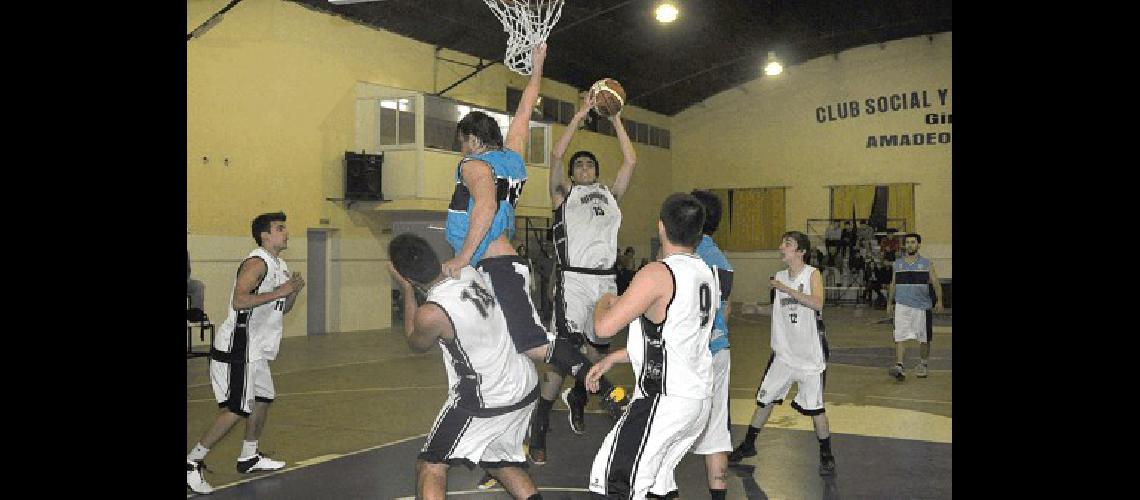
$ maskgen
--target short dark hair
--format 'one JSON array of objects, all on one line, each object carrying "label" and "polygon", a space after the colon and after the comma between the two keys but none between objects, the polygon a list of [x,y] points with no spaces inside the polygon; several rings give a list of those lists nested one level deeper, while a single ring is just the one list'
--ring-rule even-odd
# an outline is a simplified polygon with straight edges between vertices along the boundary
[{"label": "short dark hair", "polygon": [[591,152],[583,150],[574,153],[570,158],[568,162],[568,176],[572,176],[573,172],[573,165],[577,158],[582,157],[588,157],[595,163],[595,176],[600,178],[600,163],[595,155]]},{"label": "short dark hair", "polygon": [[486,147],[494,149],[503,149],[503,138],[498,122],[484,112],[478,111],[471,111],[458,122],[457,127],[457,133],[465,137],[475,135]]},{"label": "short dark hair", "polygon": [[400,275],[414,282],[426,285],[436,279],[441,272],[441,265],[437,255],[425,239],[414,234],[404,233],[393,238],[389,244],[388,249],[389,258]]},{"label": "short dark hair", "polygon": [[260,246],[262,245],[261,236],[261,232],[270,232],[272,227],[272,222],[279,221],[283,222],[286,221],[286,214],[282,211],[273,213],[264,213],[254,218],[251,223],[251,231],[256,243]]},{"label": "short dark hair", "polygon": [[702,230],[704,234],[712,235],[717,231],[721,217],[722,208],[722,204],[719,198],[709,191],[694,190],[690,193],[700,201],[704,208],[706,213],[705,221]]},{"label": "short dark hair", "polygon": [[694,247],[700,242],[705,218],[704,208],[700,201],[691,195],[683,193],[673,193],[663,202],[659,217],[664,226],[667,238],[672,244],[687,247]]},{"label": "short dark hair", "polygon": [[914,237],[917,241],[917,243],[921,244],[922,240],[921,236],[917,233],[908,233],[904,236],[903,241],[905,243],[906,238]]},{"label": "short dark hair", "polygon": [[805,233],[797,231],[789,231],[782,234],[781,241],[785,238],[791,238],[797,243],[797,251],[803,251],[805,256],[809,254],[811,250],[811,245],[810,240]]}]

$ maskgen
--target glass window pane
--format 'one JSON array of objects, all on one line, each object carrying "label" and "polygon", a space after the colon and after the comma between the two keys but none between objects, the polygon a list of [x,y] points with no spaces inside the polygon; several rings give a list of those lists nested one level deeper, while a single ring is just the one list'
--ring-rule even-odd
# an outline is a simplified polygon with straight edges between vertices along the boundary
[{"label": "glass window pane", "polygon": [[425,147],[456,151],[460,151],[456,133],[456,126],[460,117],[456,103],[433,96],[424,96],[425,108],[424,132],[425,136]]},{"label": "glass window pane", "polygon": [[541,119],[544,121],[553,122],[557,122],[558,120],[559,107],[561,103],[559,100],[547,97],[542,97],[542,114]]},{"label": "glass window pane", "polygon": [[545,138],[546,126],[532,126],[530,129],[530,137],[528,149],[528,163],[535,164],[546,164]]},{"label": "glass window pane", "polygon": [[637,137],[636,141],[643,143],[648,143],[648,124],[642,123],[638,123],[637,128]]},{"label": "glass window pane", "polygon": [[665,129],[661,129],[661,146],[667,149],[670,148],[670,141],[669,130]]},{"label": "glass window pane", "polygon": [[649,128],[649,144],[653,146],[660,146],[660,129],[651,125]]},{"label": "glass window pane", "polygon": [[623,119],[623,124],[629,137],[631,141],[636,141],[636,132],[637,122],[632,120],[627,120]]},{"label": "glass window pane", "polygon": [[415,143],[415,131],[416,121],[414,107],[414,101],[411,99],[398,99],[399,117],[399,144],[411,144]]},{"label": "glass window pane", "polygon": [[508,87],[506,91],[506,108],[509,110],[517,110],[519,101],[521,100],[522,91],[518,89],[510,88]]},{"label": "glass window pane", "polygon": [[571,102],[560,102],[559,124],[567,125],[571,122],[572,118],[575,113],[575,105],[572,103]]},{"label": "glass window pane", "polygon": [[393,145],[397,144],[397,138],[398,114],[396,101],[391,101],[381,100],[378,106],[379,110],[378,115],[379,145]]}]

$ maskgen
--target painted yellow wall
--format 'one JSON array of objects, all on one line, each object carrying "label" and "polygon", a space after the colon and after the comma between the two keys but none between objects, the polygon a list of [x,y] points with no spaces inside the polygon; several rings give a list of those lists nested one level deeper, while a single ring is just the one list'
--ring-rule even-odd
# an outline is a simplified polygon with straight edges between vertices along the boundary
[{"label": "painted yellow wall", "polygon": [[[787,230],[805,230],[806,219],[829,217],[829,185],[916,182],[916,230],[924,236],[922,253],[935,259],[941,277],[952,277],[951,190],[952,144],[867,148],[868,135],[952,132],[952,125],[927,125],[924,120],[927,113],[952,113],[952,33],[941,33],[929,40],[924,36],[861,47],[789,67],[777,78],[764,77],[716,95],[673,117],[673,189],[786,186]],[[866,114],[866,98],[924,90],[932,107]],[[733,293],[736,300],[767,302],[768,273],[737,273],[738,286]],[[816,109],[835,104],[857,100],[861,108],[860,116],[818,123]],[[768,262],[757,268],[782,267],[778,260],[772,265],[769,252],[737,253],[736,258]],[[937,89],[949,89],[945,106],[939,100]]]},{"label": "painted yellow wall", "polygon": [[[255,245],[248,232],[251,219],[259,213],[284,210],[289,216],[290,248],[282,255],[293,270],[306,271],[306,228],[335,228],[330,233],[328,327],[332,332],[385,328],[391,324],[390,284],[384,268],[391,216],[360,203],[347,210],[344,203],[325,200],[343,196],[343,152],[354,148],[356,137],[356,84],[365,82],[422,92],[436,92],[471,72],[469,67],[435,60],[432,46],[292,3],[275,0],[246,0],[227,12],[213,28],[187,43],[187,231],[195,278],[207,284],[206,311],[219,324],[223,319],[238,263]],[[625,220],[618,244],[638,246],[638,255],[646,255],[658,206],[672,185],[669,150],[636,144],[641,162],[624,205]],[[447,93],[448,97],[499,110],[505,109],[505,87],[525,87],[526,79],[497,64]],[[603,163],[603,180],[611,183],[620,158],[616,138],[580,131],[571,147],[593,149]],[[187,33],[229,3],[224,0],[187,0]],[[531,168],[524,199],[533,204],[548,203],[546,168]],[[285,324],[286,336],[305,335],[306,320],[304,292]],[[630,106],[624,111],[625,117],[668,129],[671,121],[663,116]],[[541,93],[576,103],[576,89],[546,79]],[[444,50],[444,58],[476,62],[471,56]],[[425,193],[451,192],[434,185],[423,188]],[[550,60],[558,57],[557,47],[550,47]],[[451,185],[450,175],[437,182]],[[564,127],[554,126],[555,139]]]}]

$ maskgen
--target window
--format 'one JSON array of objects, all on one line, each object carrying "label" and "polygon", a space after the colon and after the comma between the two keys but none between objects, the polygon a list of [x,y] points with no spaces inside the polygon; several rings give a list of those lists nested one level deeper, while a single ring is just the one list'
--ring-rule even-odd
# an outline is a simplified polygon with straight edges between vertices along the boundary
[{"label": "window", "polygon": [[546,164],[548,153],[545,148],[546,142],[546,132],[549,127],[548,125],[531,123],[527,152],[526,153],[527,163],[534,164]]},{"label": "window", "polygon": [[460,148],[456,132],[456,127],[461,117],[458,110],[458,106],[456,102],[434,96],[424,95],[424,123],[425,147],[459,152]]},{"label": "window", "polygon": [[564,125],[568,125],[571,121],[575,112],[575,107],[573,103],[563,101],[559,103],[560,110],[558,122]]},{"label": "window", "polygon": [[380,100],[377,105],[378,115],[377,125],[379,141],[379,145],[415,144],[415,117],[414,100],[409,98],[401,98],[399,99],[388,99]]}]

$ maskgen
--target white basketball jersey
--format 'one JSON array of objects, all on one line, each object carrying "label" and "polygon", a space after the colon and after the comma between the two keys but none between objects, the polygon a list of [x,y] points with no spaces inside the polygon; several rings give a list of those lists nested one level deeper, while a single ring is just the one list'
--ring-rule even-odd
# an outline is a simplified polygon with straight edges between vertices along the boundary
[{"label": "white basketball jersey", "polygon": [[[822,334],[817,327],[818,313],[780,290],[776,290],[772,312],[771,347],[781,361],[794,368],[808,372],[821,372],[827,367],[824,356]],[[785,269],[776,273],[775,279],[805,294],[811,295],[811,275],[817,269],[806,264],[793,280],[789,278],[789,271]]]},{"label": "white basketball jersey", "polygon": [[674,292],[662,324],[655,324],[642,314],[630,324],[627,347],[634,372],[637,376],[636,397],[646,397],[658,394],[696,399],[710,398],[712,394],[712,355],[708,347],[715,316],[720,303],[720,287],[714,270],[707,266],[701,258],[692,254],[672,254],[661,261],[670,269],[673,278]]},{"label": "white basketball jersey", "polygon": [[[231,287],[227,316],[217,333],[214,342],[215,349],[232,353],[235,347],[245,348],[247,355],[246,359],[251,361],[261,359],[272,360],[276,358],[283,332],[283,313],[285,298],[278,299],[246,310],[238,311],[233,310],[233,290]],[[267,272],[253,294],[269,293],[291,278],[285,261],[272,255],[264,249],[260,247],[250,252],[246,259],[259,258],[267,264]]]},{"label": "white basketball jersey", "polygon": [[474,268],[467,266],[461,269],[459,279],[447,278],[434,286],[427,292],[427,302],[436,304],[447,313],[455,333],[454,341],[439,339],[452,395],[457,398],[460,406],[468,408],[492,408],[508,406],[521,400],[535,388],[538,380],[534,365],[526,355],[518,353],[508,332],[506,320],[491,289]]},{"label": "white basketball jersey", "polygon": [[562,204],[555,210],[554,233],[556,252],[559,264],[564,266],[594,269],[608,269],[613,267],[616,259],[617,237],[622,219],[622,214],[615,198],[607,187],[599,183],[587,185],[572,185]]}]

